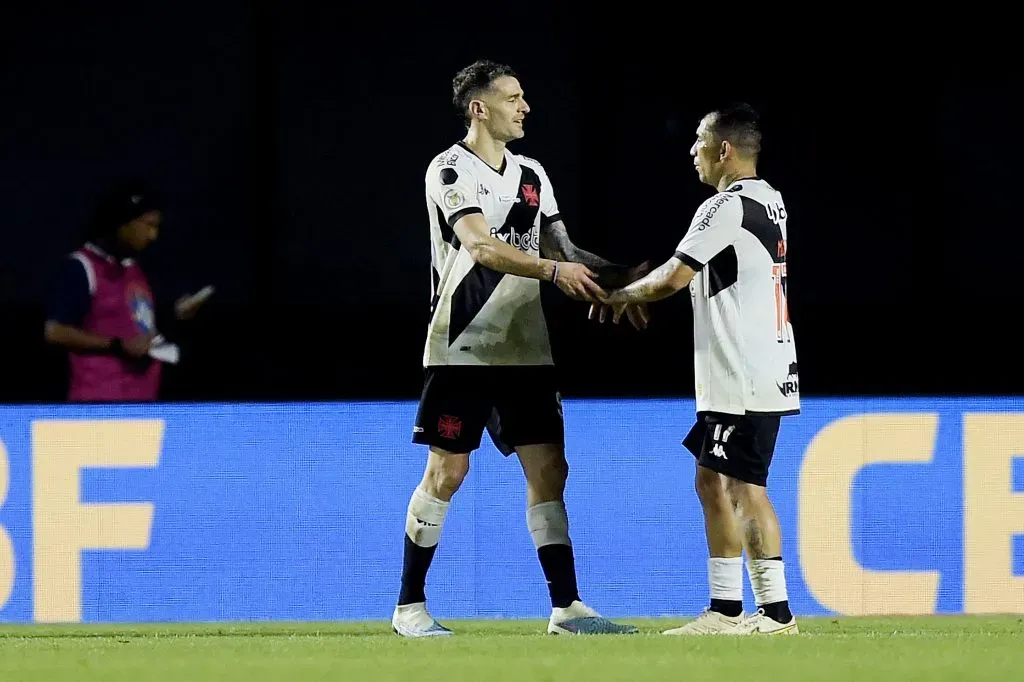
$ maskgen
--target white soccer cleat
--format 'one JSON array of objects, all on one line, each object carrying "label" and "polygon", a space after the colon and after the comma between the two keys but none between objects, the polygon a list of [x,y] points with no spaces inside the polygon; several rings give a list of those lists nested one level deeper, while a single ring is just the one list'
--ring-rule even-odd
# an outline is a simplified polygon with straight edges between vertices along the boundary
[{"label": "white soccer cleat", "polygon": [[680,627],[667,630],[661,634],[686,636],[693,635],[735,635],[737,628],[745,622],[743,614],[735,617],[730,617],[715,611],[706,608],[702,614],[688,623]]},{"label": "white soccer cleat", "polygon": [[425,602],[396,606],[392,620],[393,631],[400,636],[414,638],[425,637],[452,636],[453,632],[436,621],[425,608]]},{"label": "white soccer cleat", "polygon": [[548,634],[567,635],[631,634],[637,634],[638,630],[635,626],[617,624],[601,616],[592,608],[577,600],[572,602],[571,606],[564,608],[553,608],[547,630]]},{"label": "white soccer cleat", "polygon": [[766,616],[763,609],[759,609],[756,613],[747,618],[737,627],[734,634],[739,635],[797,635],[799,631],[795,617],[792,617],[788,623],[780,623]]}]

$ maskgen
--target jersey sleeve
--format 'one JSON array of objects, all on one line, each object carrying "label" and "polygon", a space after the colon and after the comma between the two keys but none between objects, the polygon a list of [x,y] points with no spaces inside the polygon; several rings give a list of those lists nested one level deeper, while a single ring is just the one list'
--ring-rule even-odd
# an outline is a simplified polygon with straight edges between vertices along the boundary
[{"label": "jersey sleeve", "polygon": [[425,180],[427,197],[440,209],[448,225],[452,228],[457,221],[466,215],[474,213],[483,213],[478,197],[477,188],[478,184],[477,179],[473,174],[471,165],[464,160],[459,152],[450,152],[439,157],[428,169]]},{"label": "jersey sleeve", "polygon": [[560,214],[552,184],[549,177],[543,167],[538,164],[536,170],[541,180],[541,191],[540,202],[541,224],[546,225],[561,220]]},{"label": "jersey sleeve", "polygon": [[91,304],[92,293],[86,267],[81,261],[70,256],[62,265],[53,284],[47,303],[46,315],[48,320],[74,327],[80,327],[89,311]]},{"label": "jersey sleeve", "polygon": [[697,272],[716,255],[735,241],[742,223],[742,202],[738,195],[719,193],[704,202],[697,210],[686,234],[676,247],[675,256]]}]

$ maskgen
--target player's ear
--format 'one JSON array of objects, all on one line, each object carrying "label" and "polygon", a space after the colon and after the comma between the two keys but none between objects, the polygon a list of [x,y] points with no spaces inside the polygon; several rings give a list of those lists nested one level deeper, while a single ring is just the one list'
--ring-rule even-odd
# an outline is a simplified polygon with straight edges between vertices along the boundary
[{"label": "player's ear", "polygon": [[723,140],[721,144],[720,153],[720,160],[724,160],[728,153],[731,145],[727,140]]},{"label": "player's ear", "polygon": [[470,113],[473,118],[486,118],[486,108],[484,104],[481,100],[475,99],[470,102]]}]

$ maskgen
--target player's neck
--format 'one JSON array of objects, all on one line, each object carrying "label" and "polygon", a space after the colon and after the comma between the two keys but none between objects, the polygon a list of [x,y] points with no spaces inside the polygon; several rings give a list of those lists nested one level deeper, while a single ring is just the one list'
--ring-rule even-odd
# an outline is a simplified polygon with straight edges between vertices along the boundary
[{"label": "player's neck", "polygon": [[504,160],[505,143],[496,140],[479,128],[473,127],[468,132],[463,141],[474,153],[486,163],[496,169],[501,168]]},{"label": "player's neck", "polygon": [[725,172],[721,177],[716,188],[720,193],[729,187],[738,180],[746,178],[752,178],[757,177],[757,172],[755,167],[751,165],[747,165]]}]

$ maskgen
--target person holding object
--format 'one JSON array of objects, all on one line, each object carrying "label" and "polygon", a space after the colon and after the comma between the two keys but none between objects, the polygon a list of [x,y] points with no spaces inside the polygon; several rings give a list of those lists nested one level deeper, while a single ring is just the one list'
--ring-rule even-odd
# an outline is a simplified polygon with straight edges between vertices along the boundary
[{"label": "person holding object", "polygon": [[[73,402],[115,401],[153,401],[158,399],[162,364],[177,361],[177,348],[167,342],[157,330],[153,295],[147,279],[135,258],[157,238],[162,218],[162,204],[152,190],[143,183],[133,181],[114,185],[99,199],[88,224],[85,243],[64,261],[49,301],[44,330],[45,342],[68,350],[70,377],[67,398]],[[181,297],[175,304],[175,316],[180,320],[191,319],[213,291],[211,286],[194,295]]]}]

